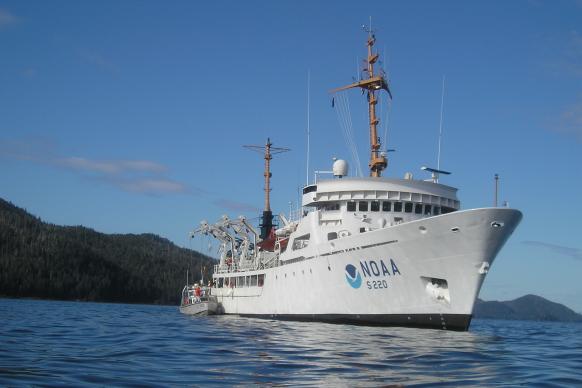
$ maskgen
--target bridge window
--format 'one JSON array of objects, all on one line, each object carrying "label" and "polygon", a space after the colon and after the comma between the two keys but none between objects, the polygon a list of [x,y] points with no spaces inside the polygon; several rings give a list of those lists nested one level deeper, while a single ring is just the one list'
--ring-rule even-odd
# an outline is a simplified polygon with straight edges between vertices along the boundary
[{"label": "bridge window", "polygon": [[382,204],[382,211],[388,212],[391,211],[391,202],[387,201],[383,201]]},{"label": "bridge window", "polygon": [[305,187],[304,186],[303,193],[304,194],[305,194],[316,191],[317,189],[317,185],[313,185]]},{"label": "bridge window", "polygon": [[296,250],[305,248],[309,245],[310,235],[311,234],[306,234],[295,238],[293,242],[292,250]]},{"label": "bridge window", "polygon": [[415,214],[422,214],[423,205],[421,204],[415,204],[415,210],[414,208]]},{"label": "bridge window", "polygon": [[323,211],[335,211],[340,209],[340,207],[339,203],[335,202],[331,203],[327,203],[321,204],[319,205],[319,209]]},{"label": "bridge window", "polygon": [[352,211],[356,211],[356,203],[352,201],[353,202],[348,202],[347,205],[347,211],[354,212]]},{"label": "bridge window", "polygon": [[409,202],[406,202],[404,206],[405,206],[405,212],[408,213],[412,213],[413,208],[413,204]]},{"label": "bridge window", "polygon": [[433,213],[435,214],[433,215],[439,215],[440,213],[440,208],[439,206],[435,206],[434,209]]},{"label": "bridge window", "polygon": [[402,212],[402,202],[394,202],[394,212]]},{"label": "bridge window", "polygon": [[427,215],[431,215],[431,205],[425,205],[424,210],[424,214]]},{"label": "bridge window", "polygon": [[358,205],[359,212],[360,211],[368,211],[368,202],[366,201],[360,201]]},{"label": "bridge window", "polygon": [[258,277],[258,285],[259,287],[263,287],[264,285],[265,278],[265,274],[259,274]]},{"label": "bridge window", "polygon": [[378,212],[380,209],[380,202],[378,201],[372,201],[370,204],[370,210],[374,212]]},{"label": "bridge window", "polygon": [[250,279],[250,286],[257,286],[257,275],[252,275]]}]

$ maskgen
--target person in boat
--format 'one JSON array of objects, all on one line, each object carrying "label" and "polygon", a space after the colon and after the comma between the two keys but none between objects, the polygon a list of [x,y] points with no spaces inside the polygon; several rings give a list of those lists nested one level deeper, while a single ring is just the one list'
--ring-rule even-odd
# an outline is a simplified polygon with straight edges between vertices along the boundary
[{"label": "person in boat", "polygon": [[202,291],[199,285],[197,284],[195,284],[195,298],[196,302],[200,302],[200,298],[202,295]]}]

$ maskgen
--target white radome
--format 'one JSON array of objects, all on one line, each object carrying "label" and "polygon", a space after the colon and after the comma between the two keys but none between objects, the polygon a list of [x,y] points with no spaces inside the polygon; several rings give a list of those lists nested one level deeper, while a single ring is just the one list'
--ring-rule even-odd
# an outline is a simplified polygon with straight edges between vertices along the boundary
[{"label": "white radome", "polygon": [[348,175],[349,167],[347,161],[346,161],[342,159],[338,159],[334,161],[332,171],[333,171],[333,175],[340,178]]}]

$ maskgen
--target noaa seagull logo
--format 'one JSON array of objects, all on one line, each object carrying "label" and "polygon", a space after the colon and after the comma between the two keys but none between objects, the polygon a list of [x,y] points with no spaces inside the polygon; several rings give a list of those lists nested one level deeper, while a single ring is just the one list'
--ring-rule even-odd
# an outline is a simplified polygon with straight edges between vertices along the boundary
[{"label": "noaa seagull logo", "polygon": [[345,275],[348,283],[352,288],[356,289],[360,288],[360,287],[362,283],[362,279],[356,267],[351,264],[349,264],[345,266],[346,271]]}]

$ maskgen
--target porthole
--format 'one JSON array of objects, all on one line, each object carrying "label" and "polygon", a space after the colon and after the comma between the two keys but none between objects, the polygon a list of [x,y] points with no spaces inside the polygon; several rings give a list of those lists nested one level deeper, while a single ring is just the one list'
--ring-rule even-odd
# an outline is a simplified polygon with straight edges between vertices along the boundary
[{"label": "porthole", "polygon": [[459,230],[459,227],[452,227],[451,230],[453,232],[459,232],[460,228]]},{"label": "porthole", "polygon": [[502,222],[494,221],[491,223],[491,227],[496,228],[500,228],[504,226],[504,223]]}]

